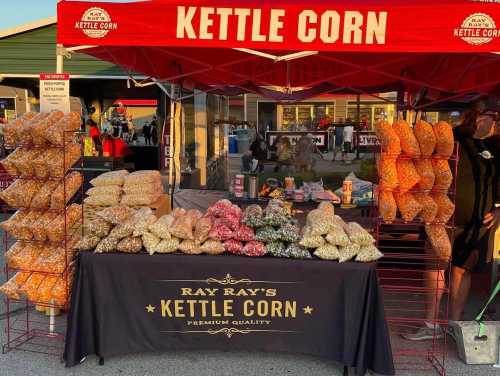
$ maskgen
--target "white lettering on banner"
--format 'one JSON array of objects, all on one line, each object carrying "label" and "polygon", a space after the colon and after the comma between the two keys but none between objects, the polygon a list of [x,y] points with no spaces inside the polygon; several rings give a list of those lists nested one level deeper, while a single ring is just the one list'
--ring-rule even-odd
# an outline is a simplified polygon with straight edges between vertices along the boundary
[{"label": "white lettering on banner", "polygon": [[266,40],[266,36],[262,34],[261,33],[261,10],[259,9],[255,9],[253,13],[252,34],[252,41],[263,42],[267,41]]},{"label": "white lettering on banner", "polygon": [[189,7],[187,14],[186,13],[186,7],[182,6],[177,7],[178,12],[177,19],[177,38],[183,39],[186,33],[189,39],[196,39],[196,35],[193,28],[192,21],[196,11],[197,7]]},{"label": "white lettering on banner", "polygon": [[283,42],[283,36],[279,34],[283,28],[284,23],[282,19],[285,15],[285,10],[279,9],[272,9],[271,12],[270,22],[269,39],[270,42]]},{"label": "white lettering on banner", "polygon": [[215,12],[214,8],[206,7],[201,7],[200,10],[200,39],[206,39],[208,40],[213,39],[213,35],[209,30],[210,27],[213,26],[213,21],[214,20],[209,17],[215,13]]},{"label": "white lettering on banner", "polygon": [[[360,12],[354,11],[346,11],[344,18],[344,24],[343,43],[348,44],[352,43],[357,44],[362,44],[362,32],[361,27],[363,24],[363,16]],[[351,37],[354,33],[354,41],[353,43]]]},{"label": "white lettering on banner", "polygon": [[246,30],[246,18],[251,14],[250,9],[246,9],[236,8],[235,10],[235,14],[238,18],[237,36],[237,40],[239,41],[243,41],[245,40]]},{"label": "white lettering on banner", "polygon": [[217,13],[220,17],[219,39],[222,40],[227,40],[228,30],[228,22],[229,16],[233,14],[233,10],[230,8],[217,8]]},{"label": "white lettering on banner", "polygon": [[377,12],[369,11],[367,19],[366,36],[366,44],[373,44],[375,38],[378,44],[385,44],[385,40],[387,20],[387,12],[378,12],[378,19],[377,16]]},{"label": "white lettering on banner", "polygon": [[[286,25],[284,21],[293,22],[293,20],[286,18],[286,10],[282,9],[236,8],[224,8],[187,6],[177,6],[177,30],[176,35],[178,39],[222,40],[228,40],[230,35],[240,42],[266,42],[281,43],[294,41],[285,41],[284,33],[285,27],[290,32],[290,25]],[[385,44],[388,13],[383,11],[370,11],[362,12],[354,10],[350,10],[340,13],[335,10],[325,10],[322,14],[310,9],[305,9],[298,14],[297,23],[297,33],[296,37],[300,42],[307,43],[321,42],[331,44],[342,42],[344,44]],[[85,25],[90,29],[95,27],[101,29],[114,28],[113,24],[104,23],[95,25]],[[483,30],[485,37],[495,36],[496,30]],[[462,30],[454,32],[461,35]]]},{"label": "white lettering on banner", "polygon": [[333,43],[337,41],[339,37],[340,23],[340,15],[335,11],[325,11],[321,17],[320,36],[321,40],[325,43]]},{"label": "white lettering on banner", "polygon": [[305,43],[310,43],[316,39],[316,29],[309,27],[309,23],[313,24],[317,24],[317,14],[311,10],[305,10],[300,13],[298,21],[298,39]]}]

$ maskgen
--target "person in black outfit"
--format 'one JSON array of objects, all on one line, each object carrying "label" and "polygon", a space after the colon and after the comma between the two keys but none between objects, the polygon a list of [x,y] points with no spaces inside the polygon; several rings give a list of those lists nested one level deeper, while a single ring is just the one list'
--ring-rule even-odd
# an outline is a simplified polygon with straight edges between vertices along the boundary
[{"label": "person in black outfit", "polygon": [[264,162],[267,158],[267,152],[265,142],[258,132],[255,139],[251,145],[250,150],[252,153],[253,158],[257,160],[258,162],[257,171],[259,172],[263,172],[264,170]]},{"label": "person in black outfit", "polygon": [[150,145],[151,143],[151,126],[147,123],[145,123],[143,127],[143,134],[145,139],[145,143],[146,145]]},{"label": "person in black outfit", "polygon": [[157,126],[151,126],[151,134],[152,144],[156,146],[158,143],[158,135]]}]

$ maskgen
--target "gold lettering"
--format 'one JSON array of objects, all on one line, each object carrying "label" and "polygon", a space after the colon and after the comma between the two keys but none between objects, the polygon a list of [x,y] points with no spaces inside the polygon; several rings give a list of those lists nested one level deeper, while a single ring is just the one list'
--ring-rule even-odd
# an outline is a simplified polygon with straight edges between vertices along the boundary
[{"label": "gold lettering", "polygon": [[215,294],[218,290],[217,288],[211,289],[207,288],[206,291],[208,292],[209,296],[215,296]]},{"label": "gold lettering", "polygon": [[198,288],[200,289],[197,289],[195,293],[194,294],[194,295],[199,296],[205,296],[207,295],[202,288]]},{"label": "gold lettering", "polygon": [[198,302],[195,300],[187,300],[186,302],[189,306],[189,316],[191,317],[195,317],[195,304]]},{"label": "gold lettering", "polygon": [[161,305],[162,317],[168,316],[169,317],[173,317],[170,307],[171,300],[166,300],[166,301],[162,299],[161,301]]},{"label": "gold lettering", "polygon": [[221,314],[216,312],[218,311],[217,310],[216,301],[211,301],[211,306],[212,316],[215,317],[221,317]]},{"label": "gold lettering", "polygon": [[234,289],[232,288],[225,288],[224,291],[224,295],[227,296],[233,296],[234,294]]},{"label": "gold lettering", "polygon": [[268,306],[268,302],[263,300],[259,301],[258,300],[257,307],[258,316],[263,317],[267,316],[269,312]]},{"label": "gold lettering", "polygon": [[290,317],[295,318],[296,316],[296,301],[285,301],[285,317]]},{"label": "gold lettering", "polygon": [[255,312],[253,309],[254,305],[254,302],[251,300],[246,300],[243,305],[243,312],[245,317],[253,316]]},{"label": "gold lettering", "polygon": [[208,300],[199,300],[198,302],[201,306],[201,315],[202,317],[206,317],[207,315],[207,306],[209,302]]},{"label": "gold lettering", "polygon": [[232,308],[233,300],[224,300],[223,308],[224,310],[224,317],[233,317],[234,315],[232,312]]},{"label": "gold lettering", "polygon": [[181,295],[184,296],[188,295],[192,295],[192,289],[190,288],[181,288]]},{"label": "gold lettering", "polygon": [[240,289],[236,295],[237,296],[248,296],[248,293],[244,290],[246,289]]},{"label": "gold lettering", "polygon": [[277,290],[275,289],[266,289],[266,296],[269,297],[275,297],[277,294]]},{"label": "gold lettering", "polygon": [[250,293],[251,296],[256,296],[257,294],[260,290],[261,289],[247,289]]},{"label": "gold lettering", "polygon": [[182,303],[184,303],[184,300],[175,300],[174,305],[175,317],[185,317],[185,315],[183,312],[183,307]]},{"label": "gold lettering", "polygon": [[283,305],[281,301],[272,301],[271,304],[271,317],[282,317],[282,305]]}]

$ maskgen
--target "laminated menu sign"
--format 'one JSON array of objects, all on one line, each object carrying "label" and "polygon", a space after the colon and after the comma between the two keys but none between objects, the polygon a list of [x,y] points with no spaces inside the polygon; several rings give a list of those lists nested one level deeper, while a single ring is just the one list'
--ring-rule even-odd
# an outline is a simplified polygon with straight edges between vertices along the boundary
[{"label": "laminated menu sign", "polygon": [[40,76],[40,112],[50,112],[54,110],[58,110],[66,113],[70,112],[69,80],[70,78],[69,74],[62,74],[42,73]]}]

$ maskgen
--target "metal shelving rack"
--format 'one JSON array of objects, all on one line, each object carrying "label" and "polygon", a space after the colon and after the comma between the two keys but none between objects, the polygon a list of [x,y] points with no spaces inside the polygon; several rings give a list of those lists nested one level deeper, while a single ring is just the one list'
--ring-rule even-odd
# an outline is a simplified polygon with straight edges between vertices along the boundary
[{"label": "metal shelving rack", "polygon": [[[20,350],[59,356],[63,353],[66,328],[66,316],[60,314],[68,309],[71,292],[73,261],[72,252],[67,245],[71,237],[83,229],[83,213],[78,225],[68,230],[67,208],[72,203],[81,202],[83,198],[83,184],[73,196],[68,200],[67,195],[66,178],[72,171],[83,171],[83,149],[80,134],[74,131],[70,132],[64,132],[63,139],[63,146],[50,145],[51,148],[59,148],[63,154],[63,173],[61,177],[49,178],[45,180],[55,180],[63,184],[63,191],[65,204],[63,209],[48,209],[64,215],[64,238],[59,242],[29,240],[25,242],[44,243],[55,246],[64,247],[64,261],[63,270],[58,273],[36,270],[23,270],[12,268],[6,263],[4,269],[7,281],[17,272],[23,271],[40,273],[45,276],[56,276],[64,279],[65,286],[64,290],[65,298],[63,304],[58,304],[53,299],[49,302],[39,301],[30,301],[25,297],[18,299],[4,298],[6,308],[5,319],[5,341],[2,347],[3,354],[12,350]],[[80,143],[81,155],[78,161],[70,166],[67,160],[66,149],[70,138],[75,142]],[[7,252],[16,239],[4,231],[3,242],[4,252]],[[17,144],[10,147],[22,147],[27,149],[48,147],[47,145]],[[44,180],[34,176],[23,177],[17,176],[13,179]]]},{"label": "metal shelving rack", "polygon": [[[449,294],[449,269],[450,259],[444,260],[430,251],[424,228],[426,224],[419,219],[409,222],[399,219],[387,224],[381,217],[377,215],[375,230],[377,246],[385,255],[378,263],[378,271],[379,279],[384,295],[386,317],[390,331],[395,365],[396,369],[418,371],[428,374],[434,371],[443,376],[446,374],[447,336],[442,335],[448,324]],[[432,338],[427,341],[407,341],[403,336],[422,327],[426,322],[433,325]],[[449,199],[455,204],[457,174],[459,157],[458,143],[455,143],[455,149],[449,161],[454,180],[448,192]],[[441,303],[430,319],[427,315],[427,304],[433,300]],[[445,225],[452,240],[454,229],[454,216]],[[409,192],[419,192],[415,189]]]}]

